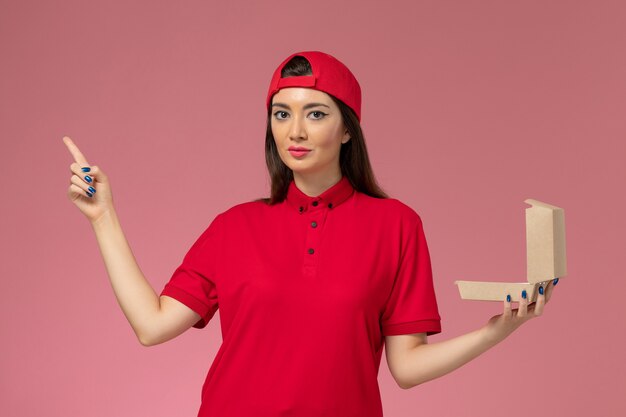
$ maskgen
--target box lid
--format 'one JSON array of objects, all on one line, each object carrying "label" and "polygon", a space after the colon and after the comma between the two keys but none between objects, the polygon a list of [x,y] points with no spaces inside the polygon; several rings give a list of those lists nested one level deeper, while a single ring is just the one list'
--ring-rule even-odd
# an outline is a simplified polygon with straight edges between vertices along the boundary
[{"label": "box lid", "polygon": [[527,282],[536,283],[550,280],[567,275],[566,266],[565,225],[564,212],[562,208],[533,199],[526,199],[524,202],[532,206],[525,209],[526,215],[527,271]]}]

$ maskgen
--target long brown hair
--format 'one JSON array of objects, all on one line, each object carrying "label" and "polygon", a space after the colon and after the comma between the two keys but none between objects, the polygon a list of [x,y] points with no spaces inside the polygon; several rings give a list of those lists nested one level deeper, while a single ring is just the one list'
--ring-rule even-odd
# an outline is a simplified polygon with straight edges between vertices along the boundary
[{"label": "long brown hair", "polygon": [[[340,168],[343,176],[347,177],[355,190],[376,198],[390,198],[377,183],[370,163],[363,133],[358,118],[352,109],[340,100],[329,94],[340,110],[343,121],[350,135],[350,140],[340,146]],[[270,205],[281,202],[286,198],[289,185],[293,178],[293,172],[281,159],[278,153],[271,128],[271,120],[272,112],[270,107],[267,117],[265,148],[265,157],[271,181],[271,196],[267,198],[260,198],[254,201],[262,201]],[[285,66],[281,72],[281,78],[295,76],[312,75],[310,64],[306,58],[299,56],[295,56]]]}]

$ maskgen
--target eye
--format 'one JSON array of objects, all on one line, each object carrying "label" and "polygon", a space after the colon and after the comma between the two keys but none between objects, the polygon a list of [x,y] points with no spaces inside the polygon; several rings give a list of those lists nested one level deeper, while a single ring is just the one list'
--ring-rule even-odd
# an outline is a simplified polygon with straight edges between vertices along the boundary
[{"label": "eye", "polygon": [[282,120],[285,118],[281,117],[280,117],[277,115],[282,114],[286,114],[286,112],[284,111],[278,111],[274,113],[274,115],[278,120]]},{"label": "eye", "polygon": [[314,117],[314,119],[319,120],[325,117],[327,114],[320,111],[314,111],[309,114],[317,114],[321,116],[319,117]]}]

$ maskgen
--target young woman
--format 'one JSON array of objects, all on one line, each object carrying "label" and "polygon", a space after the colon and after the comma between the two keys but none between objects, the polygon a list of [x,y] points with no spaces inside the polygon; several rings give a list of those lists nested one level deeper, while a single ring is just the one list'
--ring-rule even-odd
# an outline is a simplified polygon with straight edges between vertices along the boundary
[{"label": "young woman", "polygon": [[195,242],[158,296],[144,277],[123,234],[114,208],[110,185],[102,169],[90,165],[72,141],[65,136],[64,141],[75,159],[68,196],[92,223],[117,300],[141,343],[147,346],[166,342],[192,327],[204,328],[219,307],[223,341],[203,385],[199,416],[383,416],[377,378],[383,345],[389,369],[400,387],[406,389],[447,374],[499,343],[526,321],[541,314],[557,280],[542,288],[536,303],[529,304],[525,297],[513,311],[509,300],[504,300],[504,314],[492,317],[481,329],[431,345],[426,336],[442,332],[436,299],[429,254],[421,218],[412,208],[386,195],[375,182],[361,129],[361,89],[351,70],[332,56],[316,50],[290,54],[274,72],[267,97],[267,125],[265,155],[271,181],[271,197],[238,204],[217,215]]}]

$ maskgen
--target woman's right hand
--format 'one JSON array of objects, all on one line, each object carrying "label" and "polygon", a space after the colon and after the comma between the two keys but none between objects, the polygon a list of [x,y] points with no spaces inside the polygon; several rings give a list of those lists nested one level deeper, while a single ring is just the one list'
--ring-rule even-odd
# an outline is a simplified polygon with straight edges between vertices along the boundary
[{"label": "woman's right hand", "polygon": [[[63,141],[74,158],[74,162],[70,166],[70,170],[73,174],[70,179],[70,186],[68,190],[68,197],[88,219],[92,224],[97,221],[105,214],[114,209],[111,187],[105,174],[98,166],[90,166],[86,159],[75,144],[68,136],[64,136]],[[82,168],[89,169],[85,172]]]}]

